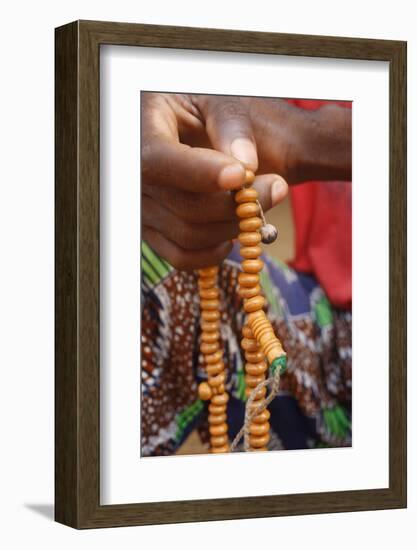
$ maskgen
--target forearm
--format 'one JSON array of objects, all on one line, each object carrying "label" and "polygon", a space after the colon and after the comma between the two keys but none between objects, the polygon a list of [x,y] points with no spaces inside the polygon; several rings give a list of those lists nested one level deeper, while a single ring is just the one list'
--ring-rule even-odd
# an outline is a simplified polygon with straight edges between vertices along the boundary
[{"label": "forearm", "polygon": [[322,106],[316,111],[307,111],[300,137],[300,141],[294,177],[294,183],[309,180],[351,180],[352,174],[352,163],[351,132],[352,127],[351,116],[351,110],[334,105]]},{"label": "forearm", "polygon": [[293,106],[282,100],[264,99],[253,99],[248,101],[253,122],[260,163],[260,172],[277,172],[285,177],[290,185],[310,180],[329,180],[334,179],[351,180],[351,110],[334,105],[327,105],[314,111],[310,111]]}]

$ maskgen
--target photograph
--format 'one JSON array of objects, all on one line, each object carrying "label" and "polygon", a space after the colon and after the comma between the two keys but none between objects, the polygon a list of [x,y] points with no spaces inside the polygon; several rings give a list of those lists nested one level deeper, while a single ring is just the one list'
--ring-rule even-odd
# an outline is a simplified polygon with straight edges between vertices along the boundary
[{"label": "photograph", "polygon": [[352,101],[199,94],[141,91],[141,150],[140,159],[141,181],[141,426],[140,457],[217,453],[351,447],[352,439]]},{"label": "photograph", "polygon": [[417,338],[417,184],[417,77],[417,33],[412,2],[344,4],[343,9],[329,0],[290,2],[212,0],[208,3],[75,0],[43,4],[20,0],[2,3],[1,151],[1,328],[0,363],[3,369],[0,400],[2,496],[0,550],[89,550],[254,550],[261,545],[280,550],[360,550],[370,542],[378,550],[415,550],[417,494]]},{"label": "photograph", "polygon": [[392,509],[406,507],[406,81],[406,45],[404,41],[82,20],[59,26],[55,32],[55,521],[82,529]]}]

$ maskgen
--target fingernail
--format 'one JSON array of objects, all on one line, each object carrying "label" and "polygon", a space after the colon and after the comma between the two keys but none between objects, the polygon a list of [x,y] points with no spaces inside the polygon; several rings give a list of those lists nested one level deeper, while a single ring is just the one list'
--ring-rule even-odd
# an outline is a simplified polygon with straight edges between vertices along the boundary
[{"label": "fingernail", "polygon": [[218,182],[220,187],[224,189],[234,189],[240,187],[244,182],[245,174],[245,170],[243,166],[237,163],[235,164],[230,164],[224,167],[221,171],[219,175]]},{"label": "fingernail", "polygon": [[231,144],[230,149],[233,156],[247,167],[256,170],[258,166],[258,162],[256,149],[252,141],[246,138],[236,138]]},{"label": "fingernail", "polygon": [[271,189],[271,197],[272,205],[275,206],[280,202],[281,202],[286,195],[287,191],[287,184],[285,180],[281,177],[277,177],[272,184]]}]

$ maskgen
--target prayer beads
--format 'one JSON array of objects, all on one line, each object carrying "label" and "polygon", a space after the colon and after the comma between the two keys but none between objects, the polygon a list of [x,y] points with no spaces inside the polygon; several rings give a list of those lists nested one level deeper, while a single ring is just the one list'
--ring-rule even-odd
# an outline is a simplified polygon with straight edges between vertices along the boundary
[{"label": "prayer beads", "polygon": [[[239,238],[241,259],[241,272],[238,277],[238,292],[243,301],[243,308],[247,316],[242,332],[241,346],[245,357],[245,374],[246,396],[250,397],[250,411],[261,409],[259,413],[253,413],[249,419],[249,451],[266,451],[270,436],[269,412],[267,408],[265,383],[269,365],[273,373],[278,367],[281,373],[286,367],[286,355],[263,309],[267,305],[261,290],[259,274],[264,266],[261,256],[260,242],[269,243],[276,239],[277,232],[274,226],[266,223],[259,201],[256,189],[250,187],[255,178],[253,172],[247,171],[245,186],[235,194],[236,212],[239,219]],[[199,285],[201,316],[201,342],[200,349],[204,357],[208,380],[199,385],[198,392],[201,399],[210,401],[208,418],[211,449],[213,453],[228,452],[230,448],[227,435],[227,403],[229,398],[225,389],[226,377],[220,340],[220,307],[219,290],[216,285],[218,267],[214,266],[199,270]]]}]

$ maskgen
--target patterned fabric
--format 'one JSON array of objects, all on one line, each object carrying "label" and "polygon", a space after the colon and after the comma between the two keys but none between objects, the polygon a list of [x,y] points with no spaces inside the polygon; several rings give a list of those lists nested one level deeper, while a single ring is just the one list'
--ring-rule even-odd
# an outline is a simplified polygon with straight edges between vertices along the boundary
[{"label": "patterned fabric", "polygon": [[[351,446],[351,312],[333,308],[314,278],[297,272],[277,260],[262,255],[265,265],[261,275],[261,285],[269,304],[267,313],[288,355],[288,369],[281,378],[280,393],[269,406],[271,414],[271,435],[269,450]],[[208,444],[207,405],[198,398],[197,388],[199,383],[206,378],[202,356],[199,351],[200,341],[197,274],[176,271],[143,242],[142,247],[142,285],[141,456],[169,455],[174,453],[196,427],[204,444]],[[245,402],[244,359],[240,349],[241,332],[244,321],[242,301],[237,292],[237,280],[240,258],[236,246],[219,270],[218,282],[222,307],[221,333],[227,376],[226,388],[230,395],[227,412],[230,439],[236,435],[243,423]]]}]

